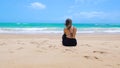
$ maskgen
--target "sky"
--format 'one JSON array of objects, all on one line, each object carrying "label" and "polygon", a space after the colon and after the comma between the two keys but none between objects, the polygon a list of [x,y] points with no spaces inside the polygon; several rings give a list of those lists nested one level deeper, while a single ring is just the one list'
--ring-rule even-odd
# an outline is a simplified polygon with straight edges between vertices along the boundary
[{"label": "sky", "polygon": [[120,23],[120,0],[0,0],[0,22],[63,22],[66,20],[64,19],[70,18],[74,21],[72,22],[81,23]]}]

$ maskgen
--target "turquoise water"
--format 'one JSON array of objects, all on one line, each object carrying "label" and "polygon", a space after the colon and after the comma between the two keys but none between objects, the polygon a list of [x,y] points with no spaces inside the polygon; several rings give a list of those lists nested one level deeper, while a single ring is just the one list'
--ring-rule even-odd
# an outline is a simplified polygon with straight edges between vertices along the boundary
[{"label": "turquoise water", "polygon": [[[65,28],[64,23],[0,23],[0,28],[38,28],[49,27],[47,28],[51,27],[49,28],[53,27],[64,28],[64,26]],[[80,23],[79,23],[72,24],[78,28],[92,28],[96,27],[103,28],[120,28],[120,24],[89,24],[85,23],[87,24]]]},{"label": "turquoise water", "polygon": [[[16,22],[12,23],[10,22],[6,23],[2,23],[1,21],[0,26],[0,33],[63,33],[63,30],[65,26],[64,23],[14,23]],[[87,24],[79,23],[74,23],[73,26],[74,26],[78,29],[77,33],[120,33],[120,24],[89,24],[85,23]]]}]

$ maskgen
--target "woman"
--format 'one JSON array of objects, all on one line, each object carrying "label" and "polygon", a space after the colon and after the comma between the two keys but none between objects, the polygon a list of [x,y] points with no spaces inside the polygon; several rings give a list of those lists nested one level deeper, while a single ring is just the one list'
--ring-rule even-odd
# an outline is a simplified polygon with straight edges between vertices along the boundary
[{"label": "woman", "polygon": [[64,28],[64,33],[62,37],[62,44],[65,46],[76,46],[77,45],[77,41],[75,37],[76,35],[77,29],[76,28],[72,26],[72,20],[71,19],[67,19],[65,24],[66,28]]}]

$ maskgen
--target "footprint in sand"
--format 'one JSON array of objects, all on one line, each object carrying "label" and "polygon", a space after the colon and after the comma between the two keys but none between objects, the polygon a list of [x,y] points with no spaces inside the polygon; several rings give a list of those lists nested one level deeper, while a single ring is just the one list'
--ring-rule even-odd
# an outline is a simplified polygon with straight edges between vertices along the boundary
[{"label": "footprint in sand", "polygon": [[41,42],[41,43],[45,43],[49,40],[43,40],[45,41]]},{"label": "footprint in sand", "polygon": [[29,42],[32,44],[39,44],[36,42]]},{"label": "footprint in sand", "polygon": [[42,53],[44,51],[38,50],[35,51],[38,52]]},{"label": "footprint in sand", "polygon": [[80,46],[85,46],[92,47],[88,44],[84,44],[82,45]]},{"label": "footprint in sand", "polygon": [[65,53],[74,53],[78,54],[78,51],[77,53],[75,49],[71,50],[73,49],[66,49],[62,52]]},{"label": "footprint in sand", "polygon": [[54,47],[51,45],[47,47],[52,48]]},{"label": "footprint in sand", "polygon": [[0,43],[0,46],[2,46],[6,45],[6,43]]},{"label": "footprint in sand", "polygon": [[111,42],[103,42],[102,45],[107,45]]},{"label": "footprint in sand", "polygon": [[9,53],[14,53],[14,51],[9,51]]},{"label": "footprint in sand", "polygon": [[19,44],[24,45],[26,43],[18,42],[16,43]]},{"label": "footprint in sand", "polygon": [[106,54],[108,52],[100,51],[93,51],[93,53],[95,53]]},{"label": "footprint in sand", "polygon": [[68,49],[66,49],[62,52],[64,53],[68,52],[72,52],[72,50]]},{"label": "footprint in sand", "polygon": [[72,50],[70,49],[65,49],[65,51],[71,51],[72,53]]},{"label": "footprint in sand", "polygon": [[36,48],[39,48],[41,46],[37,45]]},{"label": "footprint in sand", "polygon": [[40,45],[39,43],[35,42],[30,42],[31,44]]},{"label": "footprint in sand", "polygon": [[84,56],[84,58],[89,59],[94,59],[99,60],[99,58],[95,56]]},{"label": "footprint in sand", "polygon": [[49,45],[48,48],[57,49],[59,49],[54,45]]},{"label": "footprint in sand", "polygon": [[41,47],[42,50],[49,50],[45,47]]},{"label": "footprint in sand", "polygon": [[94,59],[100,59],[98,57],[94,56]]},{"label": "footprint in sand", "polygon": [[20,48],[17,48],[17,50],[21,50],[25,48],[22,47],[18,47]]},{"label": "footprint in sand", "polygon": [[36,48],[39,48],[40,46],[40,44],[36,42],[30,42],[30,44],[37,45]]},{"label": "footprint in sand", "polygon": [[120,66],[120,64],[116,64],[119,66]]},{"label": "footprint in sand", "polygon": [[102,60],[95,56],[93,58],[97,60],[102,61]]},{"label": "footprint in sand", "polygon": [[89,59],[90,59],[90,56],[84,56],[84,58]]},{"label": "footprint in sand", "polygon": [[115,46],[115,48],[119,48],[119,46]]},{"label": "footprint in sand", "polygon": [[112,67],[112,65],[108,64],[104,66]]}]

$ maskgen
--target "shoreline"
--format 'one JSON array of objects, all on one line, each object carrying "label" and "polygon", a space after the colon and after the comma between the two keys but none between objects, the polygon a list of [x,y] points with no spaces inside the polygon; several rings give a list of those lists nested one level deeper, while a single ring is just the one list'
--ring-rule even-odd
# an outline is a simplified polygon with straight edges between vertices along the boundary
[{"label": "shoreline", "polygon": [[[63,35],[65,33],[0,33],[0,35]],[[78,33],[75,35],[120,35],[120,33]]]}]

